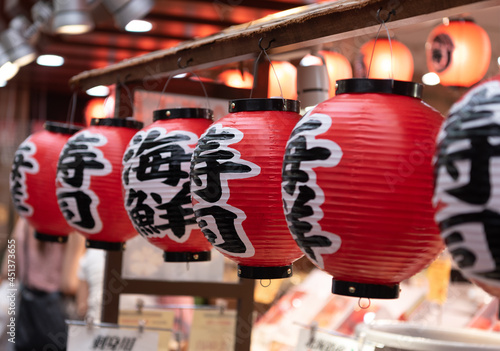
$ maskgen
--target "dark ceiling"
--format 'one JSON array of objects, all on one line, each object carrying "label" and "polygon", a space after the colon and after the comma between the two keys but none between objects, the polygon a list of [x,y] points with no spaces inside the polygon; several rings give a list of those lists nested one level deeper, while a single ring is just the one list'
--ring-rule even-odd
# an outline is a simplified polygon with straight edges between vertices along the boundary
[{"label": "dark ceiling", "polygon": [[[8,84],[29,84],[37,89],[62,92],[69,89],[68,80],[73,76],[87,70],[104,67],[117,62],[153,51],[175,46],[183,41],[206,36],[216,33],[227,27],[244,23],[281,11],[306,4],[312,1],[288,0],[263,1],[259,0],[156,0],[153,8],[145,18],[153,24],[153,29],[146,33],[130,33],[118,28],[114,23],[112,17],[101,4],[93,10],[93,17],[96,25],[94,30],[88,33],[79,35],[57,35],[44,30],[35,44],[39,54],[55,54],[64,57],[65,63],[60,67],[41,67],[34,62],[22,68]],[[3,10],[1,14],[4,28],[11,18],[19,14],[24,14],[31,20],[31,8],[36,1],[22,1],[0,0]]]}]

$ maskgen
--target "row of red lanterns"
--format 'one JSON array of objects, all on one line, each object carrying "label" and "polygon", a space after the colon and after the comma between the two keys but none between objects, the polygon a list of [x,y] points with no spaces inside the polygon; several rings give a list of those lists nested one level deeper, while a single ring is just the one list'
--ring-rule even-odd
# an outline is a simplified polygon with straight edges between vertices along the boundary
[{"label": "row of red lanterns", "polygon": [[[155,111],[154,123],[142,130],[139,122],[127,119],[94,119],[91,126],[72,134],[64,134],[58,143],[38,143],[39,133],[32,135],[18,149],[11,176],[12,194],[18,210],[36,228],[40,238],[61,238],[69,232],[67,227],[52,232],[55,214],[43,219],[50,224],[42,228],[32,215],[39,209],[49,207],[49,199],[40,190],[57,194],[50,199],[68,224],[86,237],[88,246],[110,250],[122,249],[124,242],[138,233],[163,250],[165,261],[200,261],[209,259],[210,244],[227,257],[237,262],[240,277],[257,279],[289,277],[292,273],[292,263],[304,254],[318,266],[335,276],[333,292],[353,296],[393,298],[399,294],[399,283],[425,267],[443,247],[439,232],[433,220],[432,195],[433,185],[432,166],[433,144],[443,116],[421,101],[421,85],[393,80],[349,79],[338,81],[337,96],[320,104],[301,119],[298,101],[283,99],[247,99],[230,101],[229,114],[212,124],[210,111],[203,109],[170,109]],[[47,130],[39,134],[55,133],[47,122]],[[23,207],[30,207],[33,212],[23,212]],[[40,196],[45,202],[32,202]]]},{"label": "row of red lanterns", "polygon": [[[433,29],[425,43],[427,68],[438,76],[442,85],[451,86],[469,87],[481,80],[485,75],[489,67],[491,55],[491,44],[487,32],[470,19],[463,18],[451,20]],[[394,39],[379,38],[371,40],[363,44],[354,63],[354,76],[378,79],[391,79],[407,81],[412,81],[414,69],[413,57],[409,49],[402,43]],[[297,69],[291,63],[283,61],[273,61],[272,65],[281,83],[279,84],[273,71],[269,72],[269,86],[268,97],[282,96],[291,99],[297,99]],[[333,97],[335,93],[335,81],[342,79],[348,79],[353,77],[353,70],[349,61],[340,53],[325,51],[321,51],[317,54],[324,59],[330,82],[329,97]],[[228,86],[240,88],[251,88],[253,83],[253,76],[247,71],[233,69],[221,73],[218,78]]]}]

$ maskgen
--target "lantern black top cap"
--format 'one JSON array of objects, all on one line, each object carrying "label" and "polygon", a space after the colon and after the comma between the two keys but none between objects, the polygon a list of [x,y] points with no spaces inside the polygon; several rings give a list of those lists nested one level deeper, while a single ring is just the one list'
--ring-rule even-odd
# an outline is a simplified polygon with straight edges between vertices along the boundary
[{"label": "lantern black top cap", "polygon": [[293,112],[300,113],[300,103],[298,100],[294,100],[278,98],[250,98],[248,99],[241,99],[233,100],[229,101],[229,112],[231,113],[249,111],[280,111]]},{"label": "lantern black top cap", "polygon": [[79,131],[81,128],[74,125],[67,124],[63,123],[50,121],[46,121],[44,124],[44,129],[51,132],[64,134],[71,135],[72,135]]},{"label": "lantern black top cap", "polygon": [[201,108],[171,108],[167,109],[162,109],[153,111],[153,121],[170,119],[181,118],[201,118],[211,120],[213,119],[213,112],[211,109]]},{"label": "lantern black top cap", "polygon": [[143,123],[139,121],[133,119],[125,118],[92,118],[91,121],[91,126],[102,126],[123,127],[130,128],[139,130],[143,127]]},{"label": "lantern black top cap", "polygon": [[420,99],[422,98],[422,94],[423,86],[420,84],[412,82],[387,79],[352,78],[352,79],[337,80],[336,95],[339,95],[347,93],[383,93],[400,95],[412,97]]}]

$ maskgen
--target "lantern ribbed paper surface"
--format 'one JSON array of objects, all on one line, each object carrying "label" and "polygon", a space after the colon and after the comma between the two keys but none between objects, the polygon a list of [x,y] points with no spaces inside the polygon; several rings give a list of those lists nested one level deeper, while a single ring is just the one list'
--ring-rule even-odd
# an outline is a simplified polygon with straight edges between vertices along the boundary
[{"label": "lantern ribbed paper surface", "polygon": [[210,125],[213,114],[212,110],[196,108],[180,108],[154,111],[154,123],[138,132],[132,139],[123,157],[123,180],[125,203],[130,219],[139,233],[151,243],[164,251],[164,260],[169,262],[209,261],[210,257],[211,244],[207,241],[196,223],[192,206],[189,173],[192,154],[199,137]]},{"label": "lantern ribbed paper surface", "polygon": [[476,83],[482,79],[488,70],[491,56],[491,45],[489,37],[485,30],[476,24],[472,20],[462,19],[451,20],[448,25],[443,24],[433,29],[427,40],[426,47],[427,66],[430,71],[435,73],[439,76],[441,84],[445,86],[457,86],[468,87]]},{"label": "lantern ribbed paper surface", "polygon": [[288,142],[283,167],[282,191],[286,217],[292,233],[299,246],[316,265],[334,276],[333,292],[350,296],[381,298],[396,298],[399,292],[399,282],[417,273],[433,260],[442,248],[439,231],[433,220],[432,194],[433,184],[432,159],[436,135],[444,117],[419,99],[421,86],[413,83],[391,80],[349,79],[338,81],[337,96],[320,104],[304,117],[294,129]]},{"label": "lantern ribbed paper surface", "polygon": [[450,108],[448,117],[442,128],[437,149],[435,203],[437,209],[436,220],[439,224],[442,236],[455,262],[464,275],[492,295],[500,297],[500,179],[497,175],[500,165],[500,126],[497,118],[500,114],[500,75],[472,89]]},{"label": "lantern ribbed paper surface", "polygon": [[239,276],[244,278],[267,279],[289,277],[292,273],[292,263],[303,255],[290,234],[283,214],[280,189],[281,177],[280,165],[282,164],[285,144],[292,129],[300,118],[298,101],[278,99],[243,99],[230,102],[230,113],[213,124],[201,137],[194,151],[191,169],[191,188],[196,219],[207,239],[223,254],[239,264]]},{"label": "lantern ribbed paper surface", "polygon": [[64,147],[60,155],[57,169],[56,190],[59,207],[63,213],[69,225],[76,229],[87,238],[87,247],[98,248],[108,250],[121,250],[124,246],[125,241],[133,237],[137,234],[129,219],[124,207],[121,180],[122,158],[127,145],[138,129],[142,128],[142,123],[128,119],[108,118],[100,119],[94,118],[91,122],[91,126],[82,130],[71,137]]},{"label": "lantern ribbed paper surface", "polygon": [[55,182],[58,158],[63,147],[72,134],[76,133],[79,129],[75,127],[55,122],[46,122],[43,130],[35,133],[28,137],[17,149],[10,176],[10,188],[12,197],[16,210],[20,216],[24,217],[35,230],[35,237],[43,241],[66,242],[69,233],[73,230],[67,223],[58,206],[55,187]]}]

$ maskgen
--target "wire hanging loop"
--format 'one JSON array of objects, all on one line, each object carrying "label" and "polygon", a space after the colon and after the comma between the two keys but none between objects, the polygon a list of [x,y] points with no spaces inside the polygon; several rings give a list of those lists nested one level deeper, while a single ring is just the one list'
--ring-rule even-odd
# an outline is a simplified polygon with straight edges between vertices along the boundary
[{"label": "wire hanging loop", "polygon": [[74,91],[71,98],[68,110],[67,118],[66,122],[71,126],[73,126],[74,122],[74,118],[76,110],[77,98],[77,90],[74,90]]},{"label": "wire hanging loop", "polygon": [[380,8],[377,10],[376,17],[377,19],[380,24],[384,24],[390,20],[391,15],[396,15],[396,11],[393,9],[390,11],[389,11],[387,16],[385,20],[381,19],[380,14],[382,10],[382,8]]},{"label": "wire hanging loop", "polygon": [[373,58],[377,41],[382,27],[384,27],[386,31],[390,49],[391,65],[390,79],[394,80],[393,65],[393,53],[391,40],[389,31],[386,24],[390,19],[392,15],[396,16],[396,11],[393,9],[389,11],[385,20],[382,19],[380,15],[383,8],[379,8],[376,14],[376,18],[380,25],[375,38],[372,50],[368,69],[367,74],[367,78],[369,78],[371,66],[373,61]]},{"label": "wire hanging loop", "polygon": [[116,93],[114,94],[121,94],[119,89],[124,89],[127,95],[128,99],[129,100],[131,109],[132,109],[131,114],[129,117],[133,117],[134,103],[134,97],[132,92],[129,87],[125,82],[127,81],[131,74],[127,74],[122,81],[119,77],[116,85]]},{"label": "wire hanging loop", "polygon": [[207,108],[210,109],[210,102],[208,94],[204,84],[200,76],[193,71],[189,66],[193,61],[193,58],[189,58],[184,66],[182,64],[182,57],[178,57],[177,64],[180,69],[188,71],[191,74],[197,78],[200,83],[201,86],[206,99]]},{"label": "wire hanging loop", "polygon": [[263,52],[266,57],[270,65],[276,79],[280,92],[281,99],[283,100],[283,106],[285,106],[285,101],[281,85],[279,81],[279,78],[272,62],[267,52],[270,48],[271,48],[272,44],[275,40],[274,38],[269,41],[267,46],[265,49],[262,45],[262,44],[264,37],[261,37],[258,42],[259,49],[261,50],[257,58],[256,59],[254,66],[254,84],[250,93],[250,98],[252,97],[253,91],[255,87],[256,79],[257,75],[258,63]]}]

